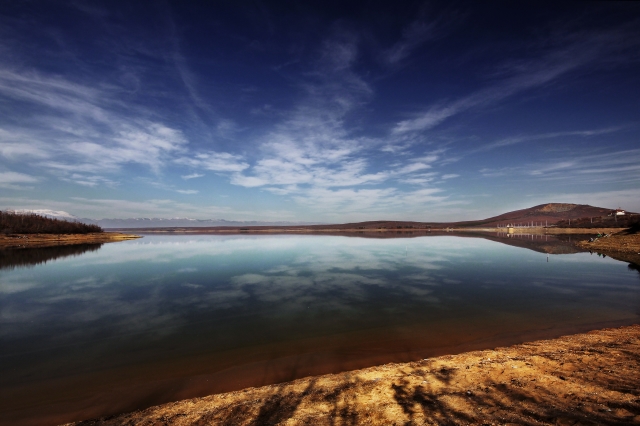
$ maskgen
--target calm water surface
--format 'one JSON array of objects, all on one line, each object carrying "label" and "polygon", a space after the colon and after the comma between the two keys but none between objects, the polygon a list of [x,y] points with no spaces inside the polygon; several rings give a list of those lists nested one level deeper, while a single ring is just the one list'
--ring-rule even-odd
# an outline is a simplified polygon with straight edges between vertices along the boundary
[{"label": "calm water surface", "polygon": [[22,252],[20,261],[0,260],[0,424],[56,424],[151,406],[162,402],[284,381],[311,375],[509,344],[606,326],[636,323],[640,320],[640,274],[621,262],[586,253],[550,255],[483,239],[440,236],[390,239],[371,239],[336,236],[171,236],[155,236],[68,252]]}]

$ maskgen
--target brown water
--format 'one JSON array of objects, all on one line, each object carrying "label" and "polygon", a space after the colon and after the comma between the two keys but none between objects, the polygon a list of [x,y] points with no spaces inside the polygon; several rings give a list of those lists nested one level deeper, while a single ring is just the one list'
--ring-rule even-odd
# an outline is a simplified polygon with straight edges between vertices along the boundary
[{"label": "brown water", "polygon": [[529,246],[536,251],[478,238],[436,236],[405,239],[369,239],[332,236],[148,236],[143,239],[106,245],[98,250],[26,268],[0,270],[0,424],[54,424],[112,414],[180,399],[295,379],[299,377],[510,344],[606,326],[636,323],[640,318],[640,275],[623,263],[585,253],[546,255],[568,245],[550,236]]}]

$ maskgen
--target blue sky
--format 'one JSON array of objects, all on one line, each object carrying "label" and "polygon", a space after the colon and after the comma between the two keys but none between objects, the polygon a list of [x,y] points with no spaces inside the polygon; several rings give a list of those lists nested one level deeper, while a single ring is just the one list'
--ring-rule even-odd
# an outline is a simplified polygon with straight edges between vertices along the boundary
[{"label": "blue sky", "polygon": [[459,220],[485,217],[546,202],[573,202],[640,211],[640,3],[576,2],[542,4],[538,2],[135,2],[25,1],[0,4],[0,208],[64,210],[88,218],[175,217],[338,222],[384,219],[407,220]]}]

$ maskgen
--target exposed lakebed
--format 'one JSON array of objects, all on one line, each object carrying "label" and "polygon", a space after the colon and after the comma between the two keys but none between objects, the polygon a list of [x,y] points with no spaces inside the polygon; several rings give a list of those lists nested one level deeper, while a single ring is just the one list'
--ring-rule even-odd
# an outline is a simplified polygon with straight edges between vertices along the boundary
[{"label": "exposed lakebed", "polygon": [[[632,324],[640,320],[640,281],[638,272],[617,261],[583,252],[548,256],[539,247],[559,246],[553,237],[535,240],[535,251],[480,238],[441,236],[387,239],[351,238],[341,236],[271,235],[264,236],[156,235],[72,253],[68,258],[57,252],[45,264],[43,251],[29,268],[25,252],[3,252],[5,269],[0,270],[0,422],[8,424],[52,424],[117,413],[184,398],[284,381],[300,377],[515,343],[606,326]],[[10,256],[21,259],[11,266]]]}]

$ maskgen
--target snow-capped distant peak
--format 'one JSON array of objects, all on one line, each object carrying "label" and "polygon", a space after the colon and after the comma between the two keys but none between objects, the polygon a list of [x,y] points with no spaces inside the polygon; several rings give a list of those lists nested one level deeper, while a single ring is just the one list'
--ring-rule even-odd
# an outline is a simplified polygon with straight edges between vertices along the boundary
[{"label": "snow-capped distant peak", "polygon": [[13,211],[18,214],[36,214],[41,216],[46,217],[57,219],[70,220],[79,220],[79,218],[67,212],[63,211],[56,211],[48,209],[35,209],[31,210],[27,209],[21,209]]}]

